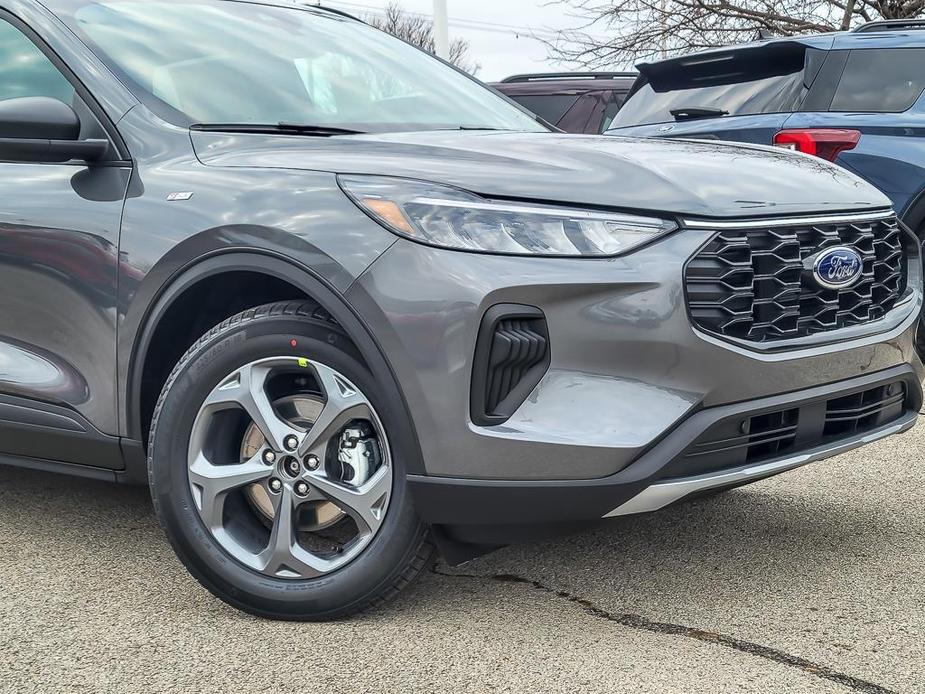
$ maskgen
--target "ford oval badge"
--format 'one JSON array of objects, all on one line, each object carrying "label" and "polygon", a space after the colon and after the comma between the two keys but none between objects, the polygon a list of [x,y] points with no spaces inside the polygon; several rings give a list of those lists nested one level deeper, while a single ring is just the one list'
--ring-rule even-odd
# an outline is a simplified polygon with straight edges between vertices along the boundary
[{"label": "ford oval badge", "polygon": [[855,284],[861,277],[863,268],[863,261],[861,255],[854,249],[842,246],[827,249],[818,254],[813,265],[813,275],[815,280],[820,286],[830,289],[840,289],[849,287]]}]

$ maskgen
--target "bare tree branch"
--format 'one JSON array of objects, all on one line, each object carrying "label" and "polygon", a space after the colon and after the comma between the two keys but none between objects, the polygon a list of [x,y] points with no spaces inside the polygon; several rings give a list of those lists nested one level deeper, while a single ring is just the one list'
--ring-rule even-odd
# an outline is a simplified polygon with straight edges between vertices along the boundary
[{"label": "bare tree branch", "polygon": [[552,59],[588,68],[610,68],[628,65],[637,61],[749,41],[757,38],[759,30],[776,35],[790,35],[845,30],[864,22],[880,19],[910,19],[925,15],[925,0],[555,0],[548,4],[565,6],[571,15],[582,20],[578,28],[561,32],[555,40],[543,40]]},{"label": "bare tree branch", "polygon": [[[380,29],[417,46],[433,54],[436,52],[433,30],[433,22],[421,15],[406,12],[396,1],[388,5],[383,14],[368,15],[363,18],[366,23]],[[477,74],[481,67],[478,63],[469,59],[470,44],[464,39],[457,38],[450,43],[449,62],[473,75]]]}]

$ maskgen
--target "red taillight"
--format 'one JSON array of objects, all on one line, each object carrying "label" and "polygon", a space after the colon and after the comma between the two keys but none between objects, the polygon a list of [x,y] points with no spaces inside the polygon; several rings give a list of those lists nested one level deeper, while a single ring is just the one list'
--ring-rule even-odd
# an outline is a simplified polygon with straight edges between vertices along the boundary
[{"label": "red taillight", "polygon": [[780,131],[775,135],[773,145],[786,148],[812,155],[834,162],[840,152],[852,149],[858,144],[861,136],[860,131],[845,129],[837,129],[816,128],[812,129],[793,129]]}]

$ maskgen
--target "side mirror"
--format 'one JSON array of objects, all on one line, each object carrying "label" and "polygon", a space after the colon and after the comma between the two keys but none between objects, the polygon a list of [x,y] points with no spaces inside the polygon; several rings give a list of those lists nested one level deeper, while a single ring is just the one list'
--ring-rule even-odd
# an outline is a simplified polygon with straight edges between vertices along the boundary
[{"label": "side mirror", "polygon": [[64,162],[76,159],[95,161],[106,155],[109,145],[106,140],[79,140],[81,126],[79,118],[70,106],[58,100],[46,97],[25,97],[0,101],[0,160],[31,162]]}]

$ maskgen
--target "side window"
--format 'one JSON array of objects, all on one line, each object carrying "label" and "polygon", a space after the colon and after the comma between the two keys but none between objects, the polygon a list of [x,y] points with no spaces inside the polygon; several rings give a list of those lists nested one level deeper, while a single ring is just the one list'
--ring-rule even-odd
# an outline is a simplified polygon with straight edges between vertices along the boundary
[{"label": "side window", "polygon": [[830,111],[897,112],[903,112],[914,104],[925,88],[925,49],[900,48],[896,49],[867,49],[851,51],[831,105]]},{"label": "side window", "polygon": [[604,112],[600,130],[603,133],[609,129],[613,121],[626,99],[626,92],[621,92],[613,91]]},{"label": "side window", "polygon": [[532,112],[538,115],[548,122],[555,125],[559,122],[578,100],[579,95],[566,95],[549,94],[545,95],[519,95],[510,97]]},{"label": "side window", "polygon": [[42,96],[54,98],[69,104],[73,102],[74,88],[34,43],[19,30],[7,22],[0,20],[0,100],[23,97]]}]

